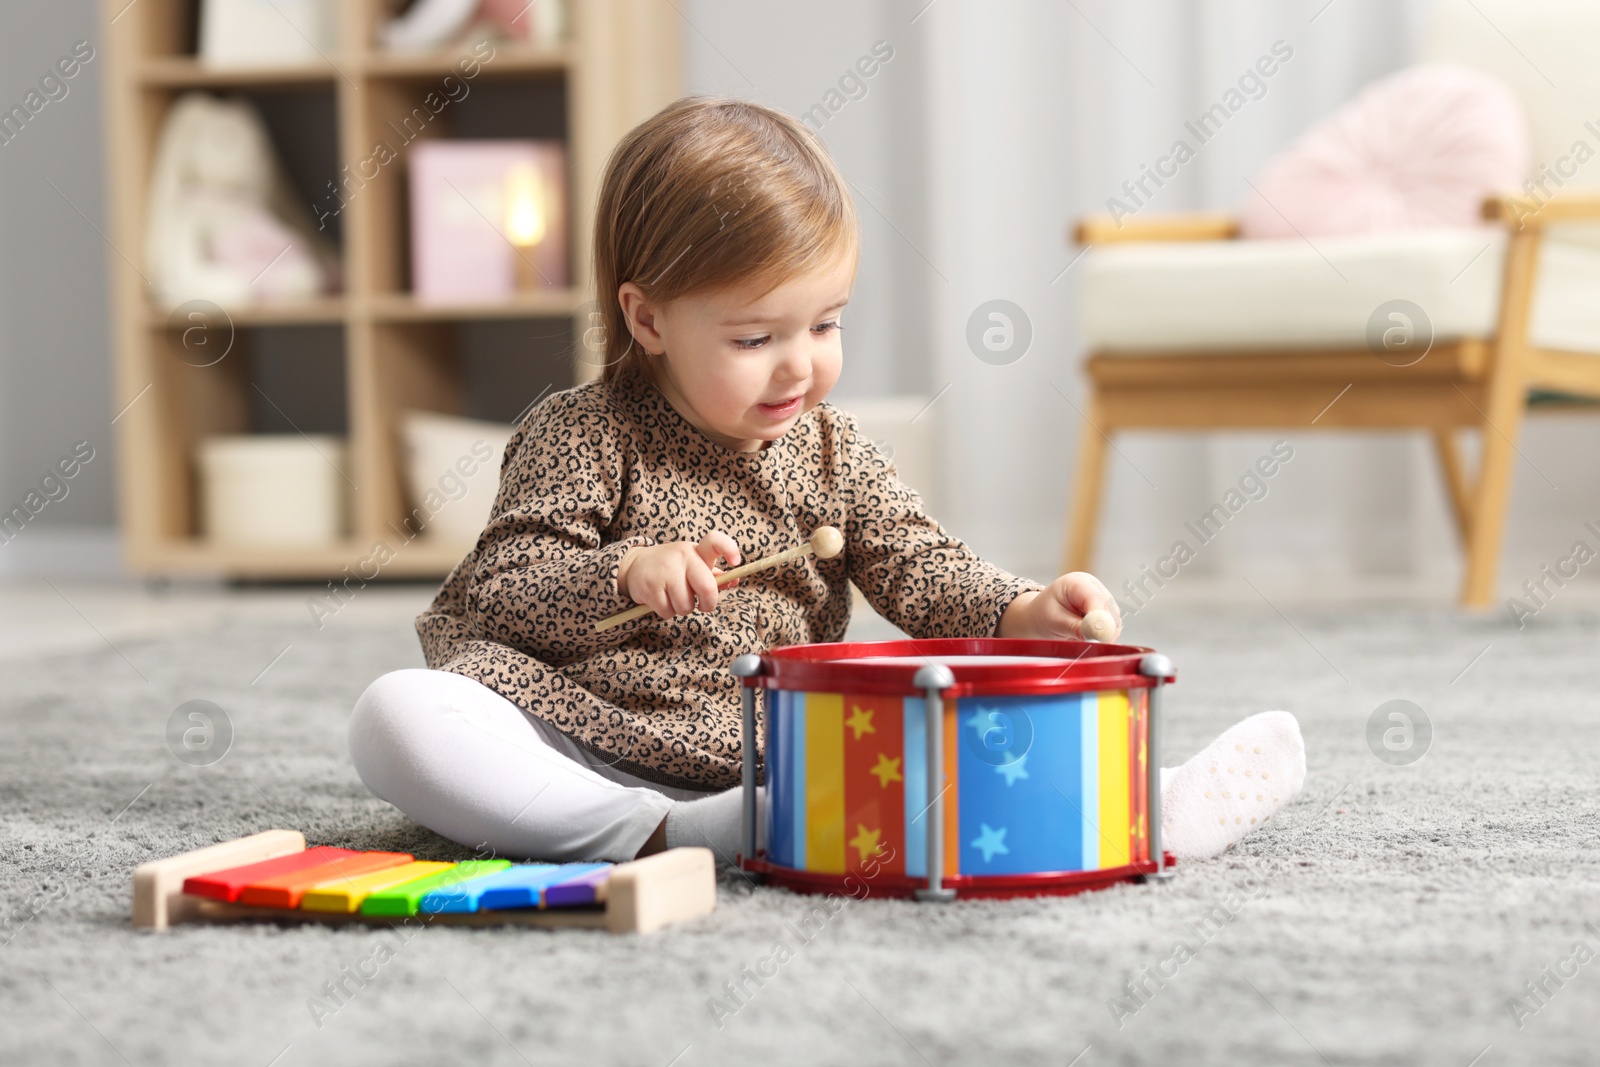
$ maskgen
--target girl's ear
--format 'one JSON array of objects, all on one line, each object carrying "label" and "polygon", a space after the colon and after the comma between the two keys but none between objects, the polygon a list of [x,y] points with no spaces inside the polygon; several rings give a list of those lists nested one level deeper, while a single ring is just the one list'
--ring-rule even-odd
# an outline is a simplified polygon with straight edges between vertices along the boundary
[{"label": "girl's ear", "polygon": [[632,282],[625,282],[619,287],[618,298],[623,314],[633,338],[648,355],[657,355],[664,351],[664,343],[657,325],[658,310],[647,298],[641,288]]}]

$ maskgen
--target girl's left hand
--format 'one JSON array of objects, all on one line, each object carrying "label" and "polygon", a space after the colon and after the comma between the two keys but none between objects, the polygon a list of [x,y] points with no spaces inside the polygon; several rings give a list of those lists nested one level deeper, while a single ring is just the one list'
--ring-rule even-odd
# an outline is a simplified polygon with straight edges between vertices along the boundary
[{"label": "girl's left hand", "polygon": [[1101,609],[1109,613],[1116,622],[1116,630],[1109,640],[1114,641],[1121,634],[1122,622],[1115,598],[1097,578],[1085,572],[1070,572],[1055,579],[1047,588],[1036,595],[1027,606],[1030,628],[1041,639],[1081,639],[1083,617],[1092,610]]}]

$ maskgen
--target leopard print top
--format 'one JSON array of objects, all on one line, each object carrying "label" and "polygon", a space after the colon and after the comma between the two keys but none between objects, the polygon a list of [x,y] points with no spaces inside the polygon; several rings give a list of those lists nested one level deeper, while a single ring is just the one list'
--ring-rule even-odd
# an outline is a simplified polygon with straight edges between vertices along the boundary
[{"label": "leopard print top", "polygon": [[[739,452],[713,442],[682,416],[641,370],[632,369],[613,383],[591,382],[550,395],[523,419],[508,442],[492,516],[474,547],[449,576],[417,626],[428,667],[472,677],[565,733],[613,765],[646,780],[680,788],[718,792],[740,783],[741,690],[729,667],[737,656],[787,645],[842,640],[850,616],[852,581],[880,614],[915,638],[990,636],[1012,598],[1043,586],[985,562],[923,512],[921,497],[898,480],[893,464],[860,432],[855,418],[825,401],[805,414],[782,437],[757,451]],[[717,609],[664,619],[654,613],[600,634],[592,623],[632,605],[615,584],[619,562],[630,548],[681,539],[696,541],[716,528],[731,535],[746,563],[792,547],[822,524],[843,532],[845,551],[827,561],[811,556],[747,578],[720,595]]]}]

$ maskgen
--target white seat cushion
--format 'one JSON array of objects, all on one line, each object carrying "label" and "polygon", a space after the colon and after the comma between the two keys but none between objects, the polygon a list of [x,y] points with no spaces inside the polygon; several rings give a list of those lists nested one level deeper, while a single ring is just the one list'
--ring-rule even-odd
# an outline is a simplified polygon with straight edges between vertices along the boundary
[{"label": "white seat cushion", "polygon": [[[1366,346],[1368,321],[1382,304],[1398,299],[1413,302],[1428,315],[1435,340],[1491,336],[1496,325],[1505,237],[1503,230],[1473,227],[1301,240],[1126,243],[1092,249],[1081,267],[1081,324],[1088,346],[1095,350],[1223,350]],[[1532,333],[1536,345],[1600,353],[1600,253],[1581,247],[1549,243],[1542,258]]]}]

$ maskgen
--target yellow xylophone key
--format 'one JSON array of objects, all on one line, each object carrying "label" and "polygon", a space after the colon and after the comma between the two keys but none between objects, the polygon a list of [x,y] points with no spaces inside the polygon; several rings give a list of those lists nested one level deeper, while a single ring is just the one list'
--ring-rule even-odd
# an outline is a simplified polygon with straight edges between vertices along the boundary
[{"label": "yellow xylophone key", "polygon": [[301,910],[355,913],[369,894],[437,874],[455,865],[449,862],[417,861],[408,864],[349,879],[343,879],[325,883],[307,890],[301,898]]}]

